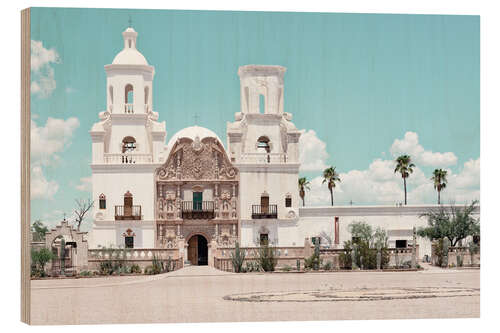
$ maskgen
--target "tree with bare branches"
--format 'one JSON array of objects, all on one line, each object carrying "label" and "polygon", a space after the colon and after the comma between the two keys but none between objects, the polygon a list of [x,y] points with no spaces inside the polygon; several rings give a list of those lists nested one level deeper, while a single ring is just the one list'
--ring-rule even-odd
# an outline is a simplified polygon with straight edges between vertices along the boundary
[{"label": "tree with bare branches", "polygon": [[86,200],[84,199],[75,199],[75,201],[77,205],[76,209],[74,210],[75,218],[75,223],[78,231],[80,231],[80,228],[82,223],[85,218],[86,215],[94,205],[94,200],[93,202],[90,198]]}]

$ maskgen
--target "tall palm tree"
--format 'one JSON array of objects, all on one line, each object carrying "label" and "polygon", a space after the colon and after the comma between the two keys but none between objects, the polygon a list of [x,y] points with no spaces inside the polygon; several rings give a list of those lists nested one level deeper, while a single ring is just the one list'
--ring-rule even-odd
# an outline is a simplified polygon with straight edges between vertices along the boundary
[{"label": "tall palm tree", "polygon": [[341,180],[338,173],[336,172],[336,168],[332,166],[323,171],[323,184],[326,182],[331,195],[331,204],[333,207],[333,190],[336,186],[336,182],[341,182]]},{"label": "tall palm tree", "polygon": [[413,173],[413,168],[416,166],[412,163],[410,155],[401,155],[395,160],[396,164],[396,166],[394,172],[395,173],[400,172],[403,179],[404,185],[405,202],[405,206],[407,203],[407,192],[406,179],[411,175],[409,174]]},{"label": "tall palm tree", "polygon": [[438,194],[438,206],[440,203],[440,191],[446,188],[447,180],[447,171],[442,169],[435,169],[431,178],[431,179],[434,183],[434,188],[437,190]]},{"label": "tall palm tree", "polygon": [[302,177],[298,179],[299,195],[301,198],[303,202],[303,206],[305,206],[305,192],[306,190],[310,190],[310,183],[307,179],[306,177]]}]

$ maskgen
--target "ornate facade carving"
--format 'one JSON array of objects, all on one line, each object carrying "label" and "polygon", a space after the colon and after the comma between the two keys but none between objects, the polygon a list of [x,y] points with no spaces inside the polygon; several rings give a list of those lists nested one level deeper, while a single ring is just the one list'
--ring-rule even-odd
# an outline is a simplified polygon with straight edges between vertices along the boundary
[{"label": "ornate facade carving", "polygon": [[[157,238],[159,246],[169,248],[177,246],[178,239],[191,237],[191,235],[198,233],[205,235],[208,241],[214,238],[225,244],[234,244],[238,222],[238,216],[237,212],[239,177],[238,171],[229,160],[223,146],[218,139],[211,137],[201,138],[197,137],[193,140],[189,138],[179,138],[171,148],[169,155],[165,163],[157,169],[155,179],[157,195],[156,202]],[[218,221],[235,227],[228,227],[231,232],[227,235],[219,237],[216,226]],[[201,193],[203,198],[201,202],[194,204],[193,193]],[[193,214],[193,210],[201,209],[203,214]]]}]

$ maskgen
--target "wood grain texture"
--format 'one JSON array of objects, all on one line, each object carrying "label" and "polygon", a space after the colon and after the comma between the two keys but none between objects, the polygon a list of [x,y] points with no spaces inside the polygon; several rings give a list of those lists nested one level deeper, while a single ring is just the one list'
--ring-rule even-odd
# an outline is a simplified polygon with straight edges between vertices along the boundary
[{"label": "wood grain texture", "polygon": [[31,319],[30,309],[31,305],[30,260],[30,251],[29,247],[30,239],[30,94],[31,51],[30,28],[30,9],[28,8],[21,11],[21,321],[30,325]]}]

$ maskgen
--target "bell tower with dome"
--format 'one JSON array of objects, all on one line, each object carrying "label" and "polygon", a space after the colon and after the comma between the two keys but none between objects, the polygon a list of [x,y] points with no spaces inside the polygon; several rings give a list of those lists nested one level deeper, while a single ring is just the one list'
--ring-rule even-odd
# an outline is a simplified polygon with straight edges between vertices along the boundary
[{"label": "bell tower with dome", "polygon": [[153,109],[153,81],[155,70],[137,48],[137,32],[129,26],[123,33],[123,48],[114,58],[111,64],[104,66],[106,74],[106,109],[99,113],[99,122],[95,123],[90,132],[92,140],[92,177],[94,208],[94,219],[92,235],[90,242],[92,247],[103,246],[122,246],[138,248],[154,247],[154,212],[153,175],[156,168],[162,164],[166,135],[165,122],[158,122],[159,115]]},{"label": "bell tower with dome", "polygon": [[269,65],[246,65],[239,68],[241,100],[241,111],[235,114],[235,121],[227,124],[228,152],[233,163],[240,170],[240,185],[242,189],[240,197],[241,237],[242,246],[256,246],[260,243],[267,242],[282,246],[294,246],[303,241],[297,238],[296,230],[298,219],[299,196],[298,191],[299,153],[298,145],[300,133],[291,121],[292,115],[284,111],[284,83],[285,67]]}]

